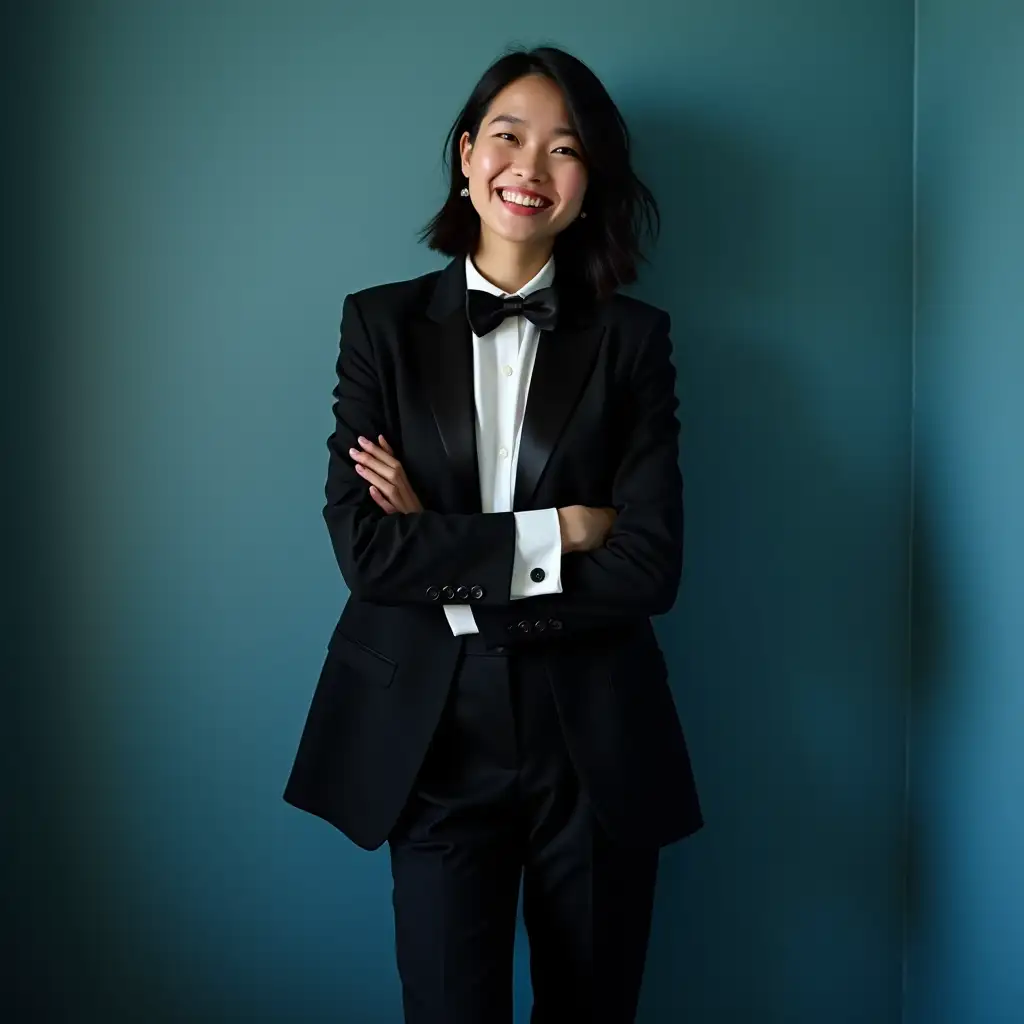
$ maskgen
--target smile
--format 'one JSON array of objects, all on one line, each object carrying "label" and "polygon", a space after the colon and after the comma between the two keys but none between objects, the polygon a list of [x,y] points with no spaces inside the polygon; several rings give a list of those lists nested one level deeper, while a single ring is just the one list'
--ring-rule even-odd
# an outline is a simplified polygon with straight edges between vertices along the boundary
[{"label": "smile", "polygon": [[529,215],[538,213],[553,205],[551,201],[542,196],[516,189],[500,188],[495,191],[502,203],[513,213]]}]

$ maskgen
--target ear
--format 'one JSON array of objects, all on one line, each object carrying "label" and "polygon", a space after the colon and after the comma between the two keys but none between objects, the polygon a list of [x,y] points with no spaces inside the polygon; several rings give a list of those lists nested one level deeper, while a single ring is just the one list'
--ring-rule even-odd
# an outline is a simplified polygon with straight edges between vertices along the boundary
[{"label": "ear", "polygon": [[469,164],[469,160],[472,150],[472,143],[468,132],[464,132],[460,140],[459,144],[462,174],[468,178],[470,169]]}]

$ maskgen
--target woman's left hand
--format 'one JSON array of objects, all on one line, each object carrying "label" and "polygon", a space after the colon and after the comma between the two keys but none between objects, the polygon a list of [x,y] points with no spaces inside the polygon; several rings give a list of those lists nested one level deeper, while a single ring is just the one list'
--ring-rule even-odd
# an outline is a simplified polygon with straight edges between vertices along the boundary
[{"label": "woman's left hand", "polygon": [[369,485],[370,496],[386,514],[419,512],[424,510],[411,486],[401,464],[394,456],[393,451],[383,435],[378,435],[379,445],[362,436],[357,439],[361,449],[349,448],[349,454],[356,463],[356,470]]}]

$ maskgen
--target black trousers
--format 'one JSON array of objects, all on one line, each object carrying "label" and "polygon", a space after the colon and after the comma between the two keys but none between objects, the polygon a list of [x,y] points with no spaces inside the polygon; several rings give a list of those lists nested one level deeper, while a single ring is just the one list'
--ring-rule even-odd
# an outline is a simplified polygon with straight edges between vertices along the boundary
[{"label": "black trousers", "polygon": [[532,1024],[633,1023],[646,955],[659,850],[618,846],[600,828],[581,789],[565,744],[543,660],[535,655],[505,656],[484,653],[476,638],[467,638],[467,648],[442,720],[411,797],[390,837],[397,956],[407,1024],[511,1024],[513,948],[520,883],[529,945],[533,996]]}]

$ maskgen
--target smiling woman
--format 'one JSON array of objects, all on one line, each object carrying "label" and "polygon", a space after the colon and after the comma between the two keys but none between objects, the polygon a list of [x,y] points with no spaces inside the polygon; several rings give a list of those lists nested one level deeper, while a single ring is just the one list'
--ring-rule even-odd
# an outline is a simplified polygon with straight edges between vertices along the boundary
[{"label": "smiling woman", "polygon": [[580,215],[587,184],[587,170],[579,151],[582,147],[573,128],[568,126],[569,116],[561,91],[549,78],[533,74],[520,79],[503,89],[492,101],[492,111],[474,139],[467,130],[459,138],[462,173],[468,178],[468,192],[483,228],[476,255],[478,264],[488,262],[489,251],[497,239],[537,250],[538,256],[551,248],[552,241]]},{"label": "smiling woman", "polygon": [[[576,274],[585,288],[601,299],[636,279],[641,234],[658,230],[658,209],[652,195],[631,168],[629,129],[600,80],[580,61],[552,47],[527,52],[517,51],[502,57],[486,71],[452,126],[445,148],[451,174],[446,201],[423,235],[431,247],[452,257],[470,253],[487,260],[478,249],[488,246],[488,232],[535,250],[534,260],[553,250],[559,261],[559,275]],[[520,223],[497,215],[501,211],[520,214],[519,196],[539,198],[545,216]]]},{"label": "smiling woman", "polygon": [[529,941],[535,1024],[633,1021],[644,967],[660,848],[696,831],[703,824],[686,746],[650,618],[673,606],[681,574],[683,517],[674,372],[667,313],[616,293],[636,276],[642,230],[658,225],[655,201],[631,169],[627,126],[593,71],[567,53],[551,48],[507,54],[486,71],[449,132],[450,192],[423,237],[452,260],[443,271],[347,296],[343,311],[324,514],[338,563],[351,594],[332,637],[285,795],[292,804],[324,818],[366,849],[389,843],[398,963],[408,1024],[511,1024],[512,956],[519,886]]}]

